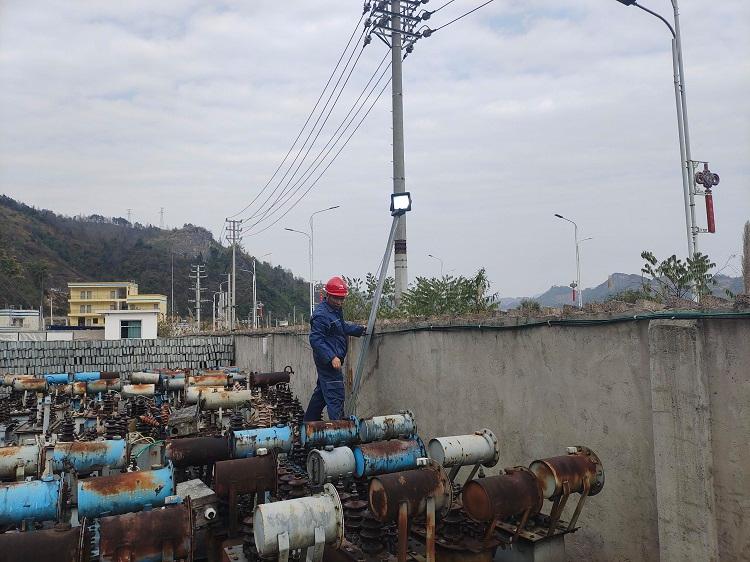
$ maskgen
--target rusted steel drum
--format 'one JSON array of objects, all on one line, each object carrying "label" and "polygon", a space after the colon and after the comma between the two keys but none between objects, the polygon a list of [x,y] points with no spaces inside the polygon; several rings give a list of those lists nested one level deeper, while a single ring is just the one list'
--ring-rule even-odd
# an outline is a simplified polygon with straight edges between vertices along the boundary
[{"label": "rusted steel drum", "polygon": [[426,512],[427,498],[432,496],[435,501],[435,510],[438,517],[443,518],[449,511],[452,497],[452,489],[451,484],[444,470],[435,462],[421,468],[373,477],[370,481],[369,488],[369,501],[370,509],[376,518],[383,523],[397,521],[400,504],[406,503],[409,517],[422,515]]},{"label": "rusted steel drum", "polygon": [[225,374],[221,373],[222,374],[208,374],[192,376],[188,377],[188,383],[192,386],[216,386],[227,387],[230,378]]},{"label": "rusted steel drum", "polygon": [[584,481],[588,479],[590,496],[596,495],[603,489],[605,478],[603,466],[597,455],[588,448],[581,446],[569,447],[567,455],[533,461],[529,468],[541,482],[545,498],[553,498],[563,494],[563,483],[568,482],[569,493],[582,493],[584,488]]},{"label": "rusted steel drum", "polygon": [[47,387],[47,381],[43,378],[16,378],[12,383],[13,390],[17,392],[29,391],[44,392]]},{"label": "rusted steel drum", "polygon": [[314,421],[304,422],[300,429],[300,439],[303,446],[317,447],[329,445],[335,446],[346,445],[358,441],[358,418],[351,415],[348,419],[331,421]]},{"label": "rusted steel drum", "polygon": [[0,562],[26,562],[30,561],[45,562],[84,562],[89,560],[90,539],[86,522],[84,520],[79,527],[71,528],[58,528],[25,532],[8,532],[0,534]]},{"label": "rusted steel drum", "polygon": [[463,466],[481,464],[486,467],[491,467],[497,464],[499,457],[498,440],[490,429],[483,429],[474,433],[475,434],[433,438],[429,441],[428,448],[430,457],[444,467]]},{"label": "rusted steel drum", "polygon": [[122,387],[122,382],[118,379],[101,379],[94,381],[90,381],[86,383],[86,389],[88,394],[93,394],[110,391],[121,391]]},{"label": "rusted steel drum", "polygon": [[102,371],[101,373],[100,371],[100,379],[107,380],[119,380],[120,378],[120,374],[121,373],[117,372]]},{"label": "rusted steel drum", "polygon": [[427,457],[423,442],[418,437],[414,439],[396,439],[359,445],[353,449],[355,460],[355,476],[358,478],[403,471],[417,467],[417,459]]},{"label": "rusted steel drum", "polygon": [[116,475],[91,478],[79,480],[77,486],[79,515],[87,517],[98,517],[104,514],[113,515],[138,511],[147,505],[154,507],[163,506],[167,497],[175,494],[175,483],[172,464],[159,469],[125,473]]},{"label": "rusted steel drum", "polygon": [[187,386],[185,389],[185,403],[190,404],[197,404],[200,400],[201,396],[209,392],[218,391],[225,391],[224,387],[221,386],[215,387]]},{"label": "rusted steel drum", "polygon": [[100,562],[143,561],[165,560],[164,554],[168,552],[171,560],[192,560],[193,530],[191,508],[184,503],[153,510],[100,518],[100,539],[99,544]]},{"label": "rusted steel drum", "polygon": [[230,458],[229,444],[227,438],[218,436],[207,436],[201,437],[174,439],[168,439],[166,442],[166,457],[178,468],[185,468],[191,466],[201,466],[210,465]]},{"label": "rusted steel drum", "polygon": [[235,408],[240,407],[246,404],[250,405],[252,398],[252,391],[248,390],[226,390],[222,389],[218,391],[214,390],[207,392],[200,393],[200,407],[204,410],[215,411],[221,408]]},{"label": "rusted steel drum", "polygon": [[261,387],[274,385],[284,383],[289,383],[291,379],[291,375],[295,373],[289,365],[282,372],[272,372],[264,373],[254,372],[250,374],[250,380],[251,386]]},{"label": "rusted steel drum", "polygon": [[502,520],[522,514],[529,508],[531,515],[537,514],[541,510],[544,499],[540,482],[530,470],[524,467],[517,467],[505,469],[505,474],[472,480],[465,485],[462,492],[462,503],[467,514],[476,521],[487,522],[496,519]]},{"label": "rusted steel drum", "polygon": [[155,389],[155,384],[142,383],[144,384],[127,384],[122,387],[122,391],[121,393],[123,397],[127,397],[144,396],[151,397],[155,395],[156,387]]},{"label": "rusted steel drum", "polygon": [[129,379],[132,384],[158,384],[160,380],[160,373],[144,372],[135,372],[131,374]]},{"label": "rusted steel drum", "polygon": [[[127,463],[127,444],[125,440],[118,440],[59,442],[54,445],[51,458],[53,472],[59,472],[74,468],[78,474],[86,474],[107,467],[114,469],[120,469],[125,467]],[[50,460],[49,455],[46,460]]]},{"label": "rusted steel drum", "polygon": [[240,459],[217,462],[214,467],[213,489],[219,498],[228,498],[232,489],[237,493],[244,494],[269,491],[275,494],[277,489],[278,476],[277,471],[277,462],[275,454],[269,452],[268,454]]},{"label": "rusted steel drum", "polygon": [[0,447],[0,479],[7,480],[15,480],[16,476],[16,470],[19,465],[23,465],[25,475],[36,475],[38,471],[40,463],[40,447],[37,445],[22,445],[20,446]]},{"label": "rusted steel drum", "polygon": [[363,418],[359,420],[358,429],[359,440],[363,443],[393,439],[403,436],[411,437],[416,434],[416,425],[413,413],[409,411],[404,411],[397,414],[382,416],[376,416],[368,418]]},{"label": "rusted steel drum", "polygon": [[60,477],[56,476],[51,478],[0,484],[0,525],[18,524],[24,521],[33,521],[40,522],[57,520],[60,514],[64,485]]},{"label": "rusted steel drum", "polygon": [[275,427],[250,429],[234,431],[229,435],[231,456],[236,459],[255,456],[260,449],[274,450],[287,453],[291,452],[294,440],[294,436],[291,427],[286,425],[280,425]]}]

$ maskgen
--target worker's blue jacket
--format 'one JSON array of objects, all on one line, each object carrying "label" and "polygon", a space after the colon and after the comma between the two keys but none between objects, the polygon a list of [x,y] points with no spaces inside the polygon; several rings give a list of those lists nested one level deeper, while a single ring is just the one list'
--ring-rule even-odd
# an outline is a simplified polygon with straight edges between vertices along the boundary
[{"label": "worker's blue jacket", "polygon": [[318,304],[315,308],[310,321],[311,327],[309,341],[313,351],[313,355],[316,366],[331,369],[331,362],[335,356],[343,361],[347,353],[348,347],[348,336],[362,336],[366,327],[344,321],[341,309],[334,308],[324,300]]}]

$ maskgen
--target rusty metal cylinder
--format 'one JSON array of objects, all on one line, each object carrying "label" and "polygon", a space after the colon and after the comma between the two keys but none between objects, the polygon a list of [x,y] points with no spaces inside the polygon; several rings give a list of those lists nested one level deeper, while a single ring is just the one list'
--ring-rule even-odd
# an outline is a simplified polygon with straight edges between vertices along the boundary
[{"label": "rusty metal cylinder", "polygon": [[79,515],[86,517],[98,517],[104,514],[111,515],[139,511],[148,505],[154,507],[163,506],[167,497],[175,494],[175,482],[171,463],[169,466],[152,470],[123,473],[112,476],[103,476],[79,480],[77,484],[77,492]]},{"label": "rusty metal cylinder", "polygon": [[188,384],[192,386],[215,386],[226,387],[229,382],[229,377],[225,374],[206,374],[202,375],[190,376],[188,379]]},{"label": "rusty metal cylinder", "polygon": [[120,378],[120,372],[103,371],[101,372],[100,373],[100,379],[109,380],[119,380]]},{"label": "rusty metal cylinder", "polygon": [[397,414],[382,416],[376,416],[359,420],[358,429],[358,434],[359,440],[363,443],[393,439],[403,436],[410,437],[416,434],[417,430],[414,415],[409,411],[404,411]]},{"label": "rusty metal cylinder", "polygon": [[[99,529],[99,562],[144,561],[179,560],[192,560],[194,535],[189,504],[177,504],[153,510],[101,518]],[[164,556],[168,551],[169,557]]]},{"label": "rusty metal cylinder", "polygon": [[63,489],[63,481],[57,476],[53,478],[0,484],[0,525],[18,524],[24,521],[35,521],[39,522],[56,520],[59,516]]},{"label": "rusty metal cylinder", "polygon": [[158,384],[160,380],[160,373],[144,372],[135,372],[130,375],[129,379],[131,384]]},{"label": "rusty metal cylinder", "polygon": [[306,447],[320,447],[330,445],[334,446],[345,445],[358,441],[358,418],[351,415],[348,419],[331,421],[316,421],[304,422],[300,428],[300,434],[301,444]]},{"label": "rusty metal cylinder", "polygon": [[40,464],[40,447],[37,445],[21,445],[21,446],[0,447],[0,479],[5,480],[15,480],[17,467],[23,466],[25,475],[35,475],[38,473]]},{"label": "rusty metal cylinder", "polygon": [[498,441],[493,432],[488,429],[483,429],[474,433],[475,434],[433,438],[428,445],[428,449],[430,457],[444,467],[465,466],[480,464],[486,467],[491,467],[498,463],[499,456]]},{"label": "rusty metal cylinder", "polygon": [[283,383],[289,383],[293,372],[290,366],[287,366],[284,371],[278,372],[259,373],[255,372],[250,374],[250,385],[259,387],[270,386]]},{"label": "rusty metal cylinder", "polygon": [[122,387],[122,382],[118,379],[99,379],[101,380],[90,381],[86,383],[86,391],[90,394],[95,394],[110,391],[121,391]]},{"label": "rusty metal cylinder", "polygon": [[603,489],[605,476],[603,466],[597,455],[587,447],[578,446],[568,448],[567,455],[532,461],[529,468],[537,477],[541,483],[545,498],[554,498],[564,493],[564,483],[567,482],[568,493],[582,493],[584,489],[584,482],[588,481],[589,490],[588,495],[596,495]]},{"label": "rusty metal cylinder", "polygon": [[183,390],[186,386],[186,380],[183,375],[183,377],[173,377],[165,379],[165,387],[169,390]]},{"label": "rusty metal cylinder", "polygon": [[316,528],[323,529],[325,545],[338,550],[344,537],[343,509],[336,489],[330,484],[325,484],[323,493],[319,495],[263,504],[256,507],[253,518],[253,530],[256,547],[261,557],[269,557],[279,553],[279,535],[288,537],[288,546],[290,550],[304,549],[315,545]]},{"label": "rusty metal cylinder", "polygon": [[46,455],[46,461],[51,460],[54,473],[75,469],[78,474],[85,474],[108,467],[112,469],[118,469],[125,468],[127,461],[127,444],[125,440],[115,439],[116,440],[59,442]]},{"label": "rusty metal cylinder", "polygon": [[0,534],[0,561],[5,562],[26,562],[31,560],[42,562],[77,562],[89,559],[86,549],[90,548],[87,525],[71,528],[59,528],[22,532],[7,532]]},{"label": "rusty metal cylinder", "polygon": [[464,509],[469,516],[476,521],[487,522],[496,519],[502,520],[522,514],[528,509],[532,516],[541,510],[544,499],[540,483],[532,472],[524,467],[516,467],[505,470],[505,474],[472,480],[465,485],[462,492],[462,501]]},{"label": "rusty metal cylinder", "polygon": [[427,457],[423,442],[418,437],[414,439],[396,439],[359,445],[353,449],[355,460],[355,476],[358,478],[407,470],[417,466],[417,459]]},{"label": "rusty metal cylinder", "polygon": [[185,389],[185,403],[190,404],[198,404],[200,400],[202,395],[210,392],[217,391],[225,391],[224,387],[210,387],[190,386],[186,386]]},{"label": "rusty metal cylinder", "polygon": [[3,376],[2,380],[4,386],[13,386],[14,380],[25,379],[31,379],[35,378],[34,375],[22,374],[7,374]]},{"label": "rusty metal cylinder", "polygon": [[223,390],[218,390],[201,393],[200,400],[200,406],[202,410],[214,411],[219,409],[236,408],[246,404],[250,404],[252,397],[252,391],[248,390]]},{"label": "rusty metal cylinder", "polygon": [[349,477],[353,476],[356,464],[353,452],[351,448],[345,446],[333,448],[332,446],[328,446],[324,449],[313,449],[309,454],[307,460],[307,469],[310,480],[316,485],[321,486],[325,483],[340,477]]},{"label": "rusty metal cylinder", "polygon": [[213,489],[219,498],[228,498],[232,490],[238,494],[245,494],[269,491],[276,494],[278,477],[276,455],[272,453],[240,459],[221,461],[215,464],[214,470]]},{"label": "rusty metal cylinder", "polygon": [[443,517],[449,512],[452,496],[452,488],[449,478],[441,466],[433,462],[426,466],[415,469],[373,477],[370,481],[368,494],[370,508],[375,518],[384,523],[397,521],[400,505],[405,502],[407,506],[407,512],[410,517],[425,515],[428,497],[434,498],[435,504],[435,510],[438,517]]},{"label": "rusty metal cylinder", "polygon": [[47,381],[43,378],[16,378],[12,383],[13,390],[19,392],[27,391],[42,392],[46,391],[47,387]]},{"label": "rusty metal cylinder", "polygon": [[142,396],[153,397],[156,391],[156,384],[142,383],[144,384],[129,384],[123,385],[121,393],[123,397],[127,398],[130,397]]},{"label": "rusty metal cylinder", "polygon": [[206,436],[193,438],[167,439],[165,448],[166,456],[173,463],[176,468],[185,468],[191,466],[201,466],[210,465],[230,458],[230,452],[227,438],[223,437]]},{"label": "rusty metal cylinder", "polygon": [[293,433],[291,427],[283,425],[269,428],[261,428],[233,431],[230,436],[230,449],[232,458],[242,458],[255,456],[259,449],[273,450],[287,453],[291,452],[293,441]]},{"label": "rusty metal cylinder", "polygon": [[83,396],[86,392],[87,386],[87,382],[83,381],[74,381],[70,386],[71,389],[70,394],[73,396]]}]

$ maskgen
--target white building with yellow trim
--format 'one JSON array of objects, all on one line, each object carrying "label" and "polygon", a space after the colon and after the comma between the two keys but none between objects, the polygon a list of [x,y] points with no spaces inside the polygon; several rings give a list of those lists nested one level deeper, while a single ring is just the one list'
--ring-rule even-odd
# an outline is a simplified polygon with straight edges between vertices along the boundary
[{"label": "white building with yellow trim", "polygon": [[69,305],[68,322],[70,326],[104,327],[104,312],[127,310],[146,311],[158,311],[160,320],[166,317],[167,309],[167,295],[155,294],[139,294],[137,284],[133,282],[114,282],[78,282],[68,283],[69,294]]}]

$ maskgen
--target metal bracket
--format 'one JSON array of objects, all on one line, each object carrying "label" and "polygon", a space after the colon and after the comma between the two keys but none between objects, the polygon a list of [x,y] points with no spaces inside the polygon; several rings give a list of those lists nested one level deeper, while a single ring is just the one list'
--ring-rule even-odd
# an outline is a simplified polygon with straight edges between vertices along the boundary
[{"label": "metal bracket", "polygon": [[323,527],[316,527],[314,532],[315,542],[313,546],[306,549],[306,562],[319,562],[322,560],[325,544],[325,531]]},{"label": "metal bracket", "polygon": [[289,558],[289,549],[290,545],[288,532],[285,531],[277,536],[278,544],[278,562],[288,562]]}]

